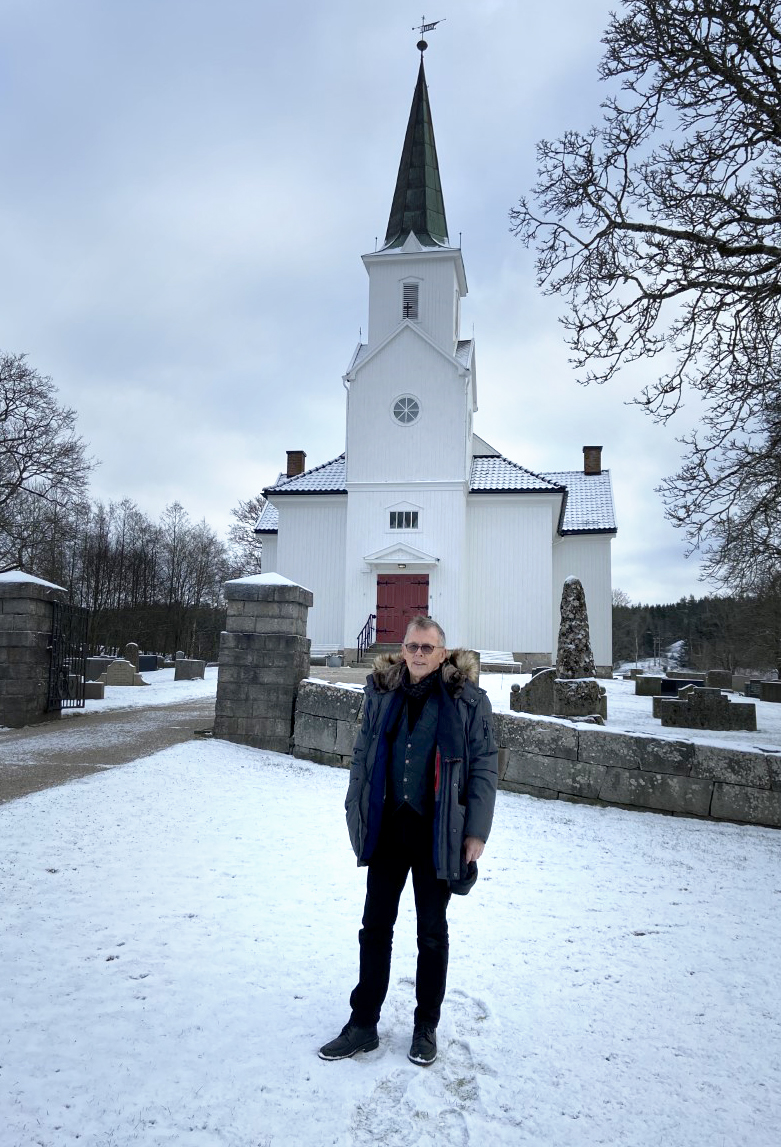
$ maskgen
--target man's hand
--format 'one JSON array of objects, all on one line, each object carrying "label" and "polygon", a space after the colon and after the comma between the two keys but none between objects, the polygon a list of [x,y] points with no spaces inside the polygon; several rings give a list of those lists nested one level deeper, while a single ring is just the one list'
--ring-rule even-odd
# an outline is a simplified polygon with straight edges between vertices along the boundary
[{"label": "man's hand", "polygon": [[477,837],[471,836],[467,836],[464,841],[465,858],[467,863],[478,860],[484,851],[485,843]]}]

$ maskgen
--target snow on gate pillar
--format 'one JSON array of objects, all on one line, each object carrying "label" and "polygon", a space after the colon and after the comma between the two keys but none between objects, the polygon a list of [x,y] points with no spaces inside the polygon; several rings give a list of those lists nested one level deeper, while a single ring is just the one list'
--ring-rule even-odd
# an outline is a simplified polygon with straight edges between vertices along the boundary
[{"label": "snow on gate pillar", "polygon": [[241,578],[226,582],[227,618],[226,631],[221,633],[214,737],[283,753],[290,751],[295,701],[299,682],[309,674],[309,641],[306,636],[308,609],[314,604],[311,591],[273,573]]}]

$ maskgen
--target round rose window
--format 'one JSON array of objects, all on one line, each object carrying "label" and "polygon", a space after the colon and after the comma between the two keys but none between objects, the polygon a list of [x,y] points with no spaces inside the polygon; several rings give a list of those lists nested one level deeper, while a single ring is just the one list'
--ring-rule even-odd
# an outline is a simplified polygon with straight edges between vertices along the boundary
[{"label": "round rose window", "polygon": [[401,424],[406,425],[415,422],[419,416],[420,412],[420,406],[418,400],[410,395],[404,395],[396,399],[393,405],[392,410],[394,418]]}]

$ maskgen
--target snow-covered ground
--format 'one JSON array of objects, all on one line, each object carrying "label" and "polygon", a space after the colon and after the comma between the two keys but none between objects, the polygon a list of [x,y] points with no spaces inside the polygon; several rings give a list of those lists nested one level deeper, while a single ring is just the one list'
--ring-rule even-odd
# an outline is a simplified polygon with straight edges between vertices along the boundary
[{"label": "snow-covered ground", "polygon": [[[756,701],[757,732],[733,731],[714,731],[687,729],[663,729],[659,720],[652,717],[652,698],[634,695],[634,682],[615,678],[599,682],[606,687],[608,707],[607,730],[641,733],[678,740],[700,741],[744,749],[761,748],[781,751],[781,704]],[[526,675],[516,676],[496,674],[481,674],[480,684],[487,691],[495,711],[510,712],[509,701],[511,685],[515,682],[523,684],[530,678]],[[738,702],[749,700],[738,694],[731,694],[731,700]]]},{"label": "snow-covered ground", "polygon": [[[757,733],[663,730],[659,721],[651,716],[651,698],[634,696],[634,682],[617,679],[603,681],[608,693],[608,728],[617,731],[639,732],[681,740],[697,740],[749,749],[758,747],[781,750],[781,705],[757,701]],[[161,670],[145,675],[148,686],[130,687],[107,686],[104,701],[88,701],[84,710],[65,710],[65,716],[154,705],[164,705],[182,701],[208,698],[216,694],[217,666],[208,666],[204,680],[174,682],[174,669]],[[488,693],[494,709],[500,712],[510,712],[509,704],[511,684],[528,682],[529,675],[518,675],[487,673],[481,675],[480,684]],[[361,689],[359,685],[347,683],[348,688]],[[313,670],[312,679],[317,679],[317,670]],[[735,694],[734,700],[744,700]]]},{"label": "snow-covered ground", "polygon": [[63,716],[73,716],[83,712],[103,712],[140,707],[166,705],[182,701],[205,699],[216,695],[218,669],[216,665],[206,667],[204,679],[174,682],[174,668],[163,669],[141,675],[148,685],[142,686],[106,686],[104,700],[87,700],[83,710],[63,710]]},{"label": "snow-covered ground", "polygon": [[776,983],[781,939],[781,834],[775,831],[550,802],[502,792],[478,884],[468,897],[451,902],[451,977],[439,1032],[440,1059],[427,1070],[406,1061],[414,1002],[414,916],[410,889],[404,893],[379,1050],[342,1063],[322,1063],[315,1051],[344,1024],[357,968],[357,933],[365,884],[348,845],[343,813],[346,773],[218,741],[198,741],[0,807],[0,1141],[4,1147],[205,1147],[534,1145],[541,1147],[776,1147],[781,1121],[781,1000]]}]

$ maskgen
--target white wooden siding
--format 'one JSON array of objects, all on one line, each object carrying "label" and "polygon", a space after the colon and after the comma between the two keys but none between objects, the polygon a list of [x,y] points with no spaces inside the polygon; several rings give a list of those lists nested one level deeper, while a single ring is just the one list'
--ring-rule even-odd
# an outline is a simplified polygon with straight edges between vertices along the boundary
[{"label": "white wooden siding", "polygon": [[279,572],[277,566],[277,535],[266,534],[260,535],[262,538],[262,573]]},{"label": "white wooden siding", "polygon": [[551,576],[551,542],[553,526],[560,504],[559,495],[470,495],[467,513],[467,574],[464,583],[467,643],[475,648],[508,650],[525,653],[544,653],[551,650],[549,611]]},{"label": "white wooden siding", "polygon": [[[360,369],[350,387],[347,432],[347,472],[348,488],[357,483],[374,482],[467,481],[466,428],[471,401],[471,390],[457,368],[408,327],[376,356]],[[415,423],[401,426],[393,417],[391,409],[394,398],[404,394],[413,394],[421,404],[421,415]]]},{"label": "white wooden siding", "polygon": [[403,321],[402,306],[403,284],[406,279],[418,281],[418,325],[440,346],[452,353],[454,341],[458,338],[456,300],[459,293],[457,273],[460,252],[455,251],[451,253],[440,252],[409,256],[391,255],[369,260],[367,267],[370,278],[368,343],[370,348],[377,346]]},{"label": "white wooden siding", "polygon": [[596,664],[604,666],[612,665],[611,539],[611,535],[575,535],[557,539],[553,548],[552,627],[554,650],[557,644],[560,619],[560,601],[564,582],[568,576],[578,577],[583,585],[588,613],[592,649]]},{"label": "white wooden siding", "polygon": [[314,606],[309,610],[307,635],[314,645],[340,645],[342,636],[345,566],[345,537],[347,510],[347,496],[314,495],[310,496],[297,495],[278,499],[279,521],[276,572],[311,590],[314,596]]},{"label": "white wooden siding", "polygon": [[[376,573],[426,573],[429,577],[429,611],[445,629],[449,642],[461,642],[460,585],[464,562],[465,524],[463,484],[455,484],[412,488],[395,484],[371,484],[365,487],[350,487],[349,500],[350,508],[346,539],[345,627],[343,640],[345,645],[354,647],[356,638],[370,614],[376,612]],[[433,566],[419,566],[408,561],[403,571],[396,564],[366,565],[365,557],[398,543],[406,544],[439,560]],[[419,509],[420,528],[416,530],[387,530],[388,508],[413,497]]]}]

